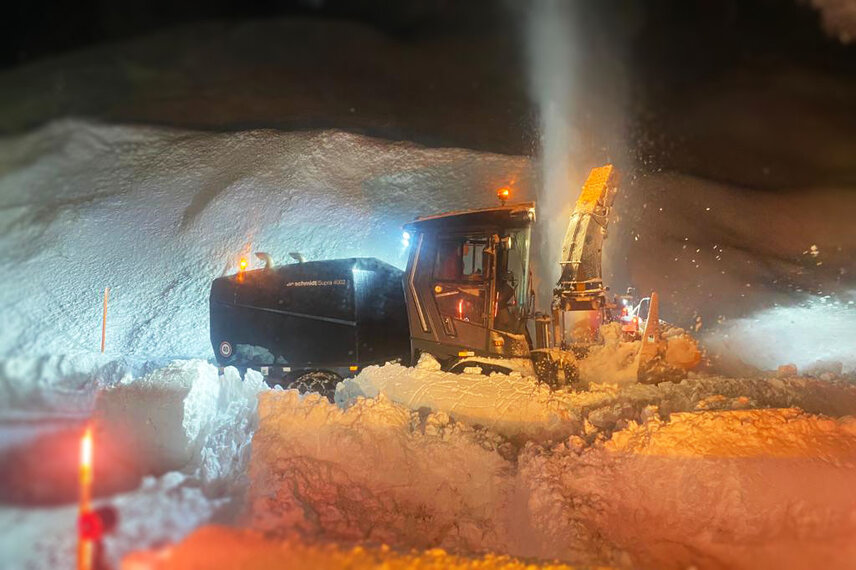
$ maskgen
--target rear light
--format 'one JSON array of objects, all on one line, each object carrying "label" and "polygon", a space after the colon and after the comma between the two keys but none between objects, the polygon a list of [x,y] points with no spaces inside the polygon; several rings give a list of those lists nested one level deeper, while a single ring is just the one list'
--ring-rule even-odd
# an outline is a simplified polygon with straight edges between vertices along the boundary
[{"label": "rear light", "polygon": [[79,515],[78,526],[79,537],[81,540],[96,541],[100,540],[103,536],[104,532],[104,525],[98,512],[94,511],[88,511]]}]

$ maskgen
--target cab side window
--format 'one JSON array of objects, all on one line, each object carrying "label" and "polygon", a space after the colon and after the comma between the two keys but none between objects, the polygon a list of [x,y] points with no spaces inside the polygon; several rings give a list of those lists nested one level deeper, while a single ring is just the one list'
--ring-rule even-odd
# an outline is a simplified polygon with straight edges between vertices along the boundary
[{"label": "cab side window", "polygon": [[468,322],[483,322],[485,301],[484,253],[488,240],[484,237],[461,236],[461,237],[442,240],[438,243],[437,254],[433,269],[433,293],[441,316]]},{"label": "cab side window", "polygon": [[463,282],[483,280],[483,256],[487,243],[485,238],[460,238],[452,240],[439,241],[434,269],[434,278],[438,280]]}]

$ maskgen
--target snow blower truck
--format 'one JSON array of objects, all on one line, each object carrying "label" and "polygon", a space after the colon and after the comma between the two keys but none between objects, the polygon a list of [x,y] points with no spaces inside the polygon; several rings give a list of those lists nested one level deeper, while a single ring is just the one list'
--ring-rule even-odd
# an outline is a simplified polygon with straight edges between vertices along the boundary
[{"label": "snow blower truck", "polygon": [[[598,338],[599,326],[613,319],[601,273],[602,247],[617,186],[613,166],[593,168],[574,207],[563,243],[560,278],[554,290],[550,314],[536,313],[530,266],[531,229],[535,221],[535,203],[506,204],[508,188],[498,192],[502,206],[419,217],[403,227],[410,255],[404,272],[373,257],[304,262],[300,254],[291,254],[298,262],[275,267],[267,254],[256,254],[266,263],[263,269],[247,270],[244,259],[237,274],[214,279],[210,295],[210,334],[218,365],[257,369],[274,381],[304,391],[331,392],[339,381],[366,366],[393,361],[414,365],[423,352],[434,356],[446,371],[457,372],[476,366],[484,373],[518,371],[533,374],[552,387],[574,386],[578,381],[577,361]],[[658,331],[657,295],[652,293],[640,351],[639,378],[644,381],[677,374],[662,361],[665,345]]]}]

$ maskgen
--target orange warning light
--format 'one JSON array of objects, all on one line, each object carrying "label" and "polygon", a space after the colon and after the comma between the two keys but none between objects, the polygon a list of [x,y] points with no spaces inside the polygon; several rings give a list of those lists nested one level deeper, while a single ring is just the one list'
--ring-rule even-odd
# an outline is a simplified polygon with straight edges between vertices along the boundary
[{"label": "orange warning light", "polygon": [[505,186],[497,189],[497,196],[503,205],[509,198],[511,193],[511,187]]},{"label": "orange warning light", "polygon": [[77,570],[92,570],[94,555],[94,543],[91,530],[91,492],[93,477],[93,433],[91,425],[87,425],[80,442],[79,489],[78,543],[77,564]]},{"label": "orange warning light", "polygon": [[239,269],[241,272],[245,271],[248,265],[248,262],[246,258],[241,258],[239,262]]},{"label": "orange warning light", "polygon": [[83,478],[85,472],[88,478],[91,477],[93,458],[93,440],[92,427],[90,426],[86,428],[86,429],[81,440],[80,451],[80,464],[81,478]]}]

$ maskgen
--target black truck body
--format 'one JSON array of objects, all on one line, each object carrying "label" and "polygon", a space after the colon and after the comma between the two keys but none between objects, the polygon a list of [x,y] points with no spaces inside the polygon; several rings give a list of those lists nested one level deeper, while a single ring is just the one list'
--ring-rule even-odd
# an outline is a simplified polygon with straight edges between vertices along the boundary
[{"label": "black truck body", "polygon": [[220,365],[269,369],[287,373],[316,370],[331,371],[344,377],[367,365],[408,357],[410,353],[409,329],[402,283],[402,271],[375,258],[350,258],[299,263],[242,272],[213,280],[210,296],[210,332],[216,358]]}]

